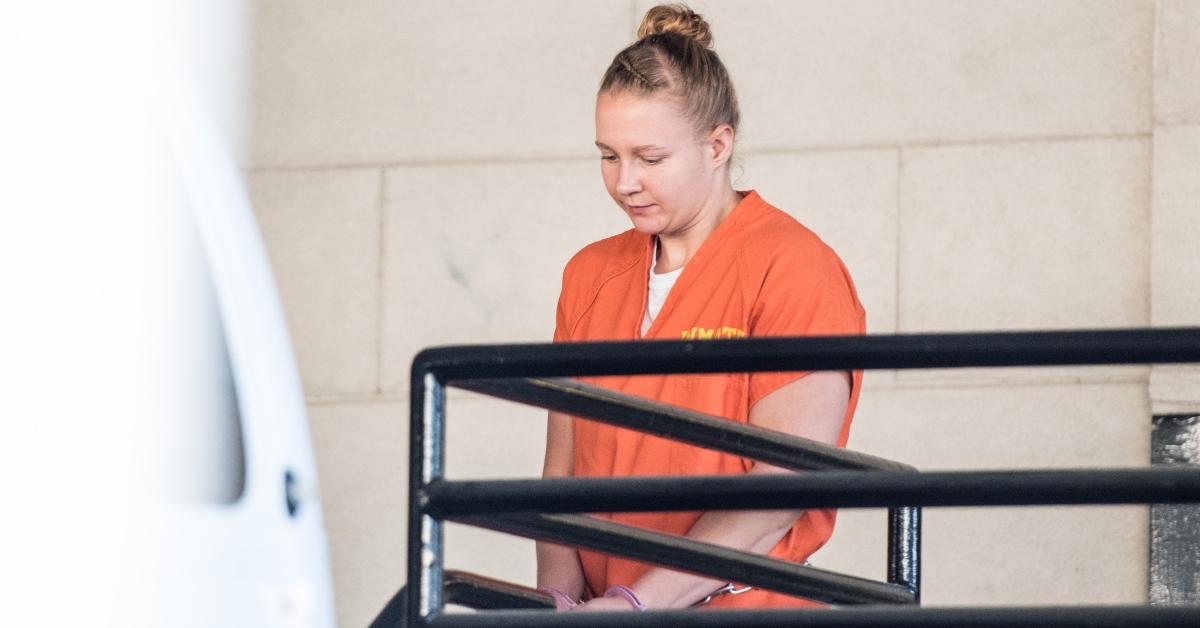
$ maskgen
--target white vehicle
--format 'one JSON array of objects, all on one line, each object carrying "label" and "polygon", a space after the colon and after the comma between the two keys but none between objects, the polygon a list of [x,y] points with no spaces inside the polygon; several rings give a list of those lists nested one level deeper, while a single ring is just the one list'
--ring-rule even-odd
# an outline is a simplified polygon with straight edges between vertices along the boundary
[{"label": "white vehicle", "polygon": [[0,324],[0,380],[6,390],[0,444],[5,511],[0,529],[0,626],[333,627],[335,620],[327,545],[302,392],[280,302],[237,165],[246,45],[242,38],[247,6],[230,1],[17,4],[0,9],[0,75],[8,90],[0,112],[0,276],[8,304]]}]

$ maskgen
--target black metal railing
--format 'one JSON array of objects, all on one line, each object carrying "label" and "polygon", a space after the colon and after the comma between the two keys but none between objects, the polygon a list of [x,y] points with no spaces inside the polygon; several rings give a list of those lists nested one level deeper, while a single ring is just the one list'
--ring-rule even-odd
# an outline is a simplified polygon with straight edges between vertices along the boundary
[{"label": "black metal railing", "polygon": [[[1200,502],[1200,470],[1193,468],[921,473],[907,465],[620,394],[561,377],[640,374],[1123,364],[1200,362],[1200,328],[1130,330],[746,339],[702,342],[621,342],[428,348],[413,361],[411,396],[408,583],[374,626],[821,626],[1200,625],[1200,608],[1115,607],[920,609],[920,506],[983,506]],[[469,481],[443,479],[445,386],[457,387],[613,424],[797,470],[821,471],[796,475]],[[442,614],[444,603],[456,602],[482,608],[533,608],[549,606],[547,598],[525,588],[443,570],[442,524],[449,520],[572,545],[830,603],[837,608],[817,610],[761,610],[651,611],[644,613],[554,613],[543,610],[512,610],[459,614]],[[599,512],[830,507],[889,507],[889,581],[877,582],[588,517],[577,513]]]}]

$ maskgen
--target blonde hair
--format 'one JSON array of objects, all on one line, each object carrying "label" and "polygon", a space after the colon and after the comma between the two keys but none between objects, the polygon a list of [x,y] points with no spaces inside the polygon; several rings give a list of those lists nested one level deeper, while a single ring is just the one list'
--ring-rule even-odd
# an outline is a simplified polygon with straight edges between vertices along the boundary
[{"label": "blonde hair", "polygon": [[724,65],[712,48],[712,35],[708,24],[701,16],[681,3],[654,6],[646,14],[637,32],[638,40],[617,54],[602,79],[599,93],[625,91],[646,95],[663,92],[679,100],[683,113],[692,121],[698,133],[705,133],[723,124],[727,124],[737,131],[740,115],[734,88]]}]

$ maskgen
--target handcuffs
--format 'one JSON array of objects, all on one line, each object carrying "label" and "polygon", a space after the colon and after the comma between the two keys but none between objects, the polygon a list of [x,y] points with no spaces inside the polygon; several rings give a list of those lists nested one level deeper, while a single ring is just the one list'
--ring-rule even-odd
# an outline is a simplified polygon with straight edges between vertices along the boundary
[{"label": "handcuffs", "polygon": [[[729,582],[715,590],[700,600],[690,605],[690,608],[700,607],[708,604],[715,598],[725,595],[738,595],[753,590],[752,586],[737,587],[733,582]],[[573,600],[558,590],[550,587],[539,587],[539,590],[552,595],[555,599],[558,610],[569,610],[580,603]],[[808,560],[803,563],[806,567],[811,564]],[[636,607],[641,603],[635,604],[630,601]],[[645,610],[643,606],[638,610]]]},{"label": "handcuffs", "polygon": [[754,588],[749,586],[738,588],[734,583],[730,582],[725,585],[717,589],[702,599],[692,604],[691,607],[699,607],[707,604],[717,597],[728,594],[731,595],[738,595],[749,591]]},{"label": "handcuffs", "polygon": [[[694,603],[689,607],[693,608],[703,606],[711,602],[713,599],[722,595],[738,595],[750,591],[754,587],[748,586],[738,588],[732,581],[717,589],[702,599]],[[804,566],[811,566],[811,562],[806,560],[801,564]]]}]

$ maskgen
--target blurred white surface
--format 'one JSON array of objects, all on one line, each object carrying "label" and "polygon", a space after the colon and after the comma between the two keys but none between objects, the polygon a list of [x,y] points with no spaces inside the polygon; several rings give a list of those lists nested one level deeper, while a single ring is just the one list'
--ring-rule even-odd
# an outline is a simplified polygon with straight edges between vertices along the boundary
[{"label": "blurred white surface", "polygon": [[[244,106],[245,6],[239,2],[183,2],[49,3],[0,9],[0,80],[7,92],[0,114],[0,170],[0,275],[6,303],[0,325],[0,378],[5,381],[0,440],[5,515],[0,530],[0,555],[4,556],[0,626],[333,626],[334,616],[327,550],[303,399],[278,296],[236,164]],[[294,510],[290,515],[284,475],[291,473]]]}]

